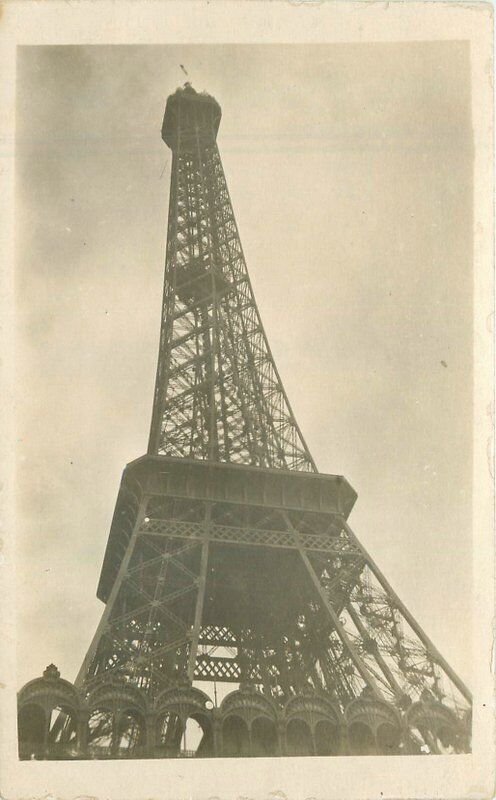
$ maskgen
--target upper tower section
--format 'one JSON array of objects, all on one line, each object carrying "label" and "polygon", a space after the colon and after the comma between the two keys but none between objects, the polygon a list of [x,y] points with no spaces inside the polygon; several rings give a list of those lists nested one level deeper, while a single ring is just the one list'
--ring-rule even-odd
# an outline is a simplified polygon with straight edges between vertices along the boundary
[{"label": "upper tower section", "polygon": [[221,116],[220,106],[211,95],[199,93],[187,84],[168,98],[161,136],[172,151],[166,259],[159,353],[148,454],[289,470],[317,471],[293,414],[270,350],[253,294],[216,139]]},{"label": "upper tower section", "polygon": [[206,141],[215,141],[221,118],[221,108],[217,101],[210,95],[206,93],[199,93],[187,82],[183,88],[179,88],[168,98],[162,128],[162,137],[165,143],[174,151],[181,144],[181,149],[197,147],[198,137]]}]

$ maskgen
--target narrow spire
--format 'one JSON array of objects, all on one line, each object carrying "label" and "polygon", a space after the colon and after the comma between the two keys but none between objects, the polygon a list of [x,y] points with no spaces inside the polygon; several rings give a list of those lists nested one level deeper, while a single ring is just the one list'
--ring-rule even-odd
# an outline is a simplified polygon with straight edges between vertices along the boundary
[{"label": "narrow spire", "polygon": [[267,341],[252,289],[216,140],[221,114],[219,103],[208,94],[199,94],[187,83],[167,100],[162,136],[173,152],[160,350],[148,453],[311,472],[316,468],[291,409]]}]

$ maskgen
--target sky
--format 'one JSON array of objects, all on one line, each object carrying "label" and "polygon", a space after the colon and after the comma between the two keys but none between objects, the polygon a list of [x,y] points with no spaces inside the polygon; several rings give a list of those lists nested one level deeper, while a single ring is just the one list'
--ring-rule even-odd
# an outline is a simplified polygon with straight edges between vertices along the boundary
[{"label": "sky", "polygon": [[468,46],[460,41],[398,44],[18,47],[16,184],[18,451],[17,477],[18,685],[39,675],[53,661],[66,679],[74,679],[104,608],[95,593],[122,471],[126,463],[146,452],[157,358],[171,156],[160,135],[166,97],[186,80],[178,65],[184,64],[195,88],[215,95],[223,110],[218,142],[255,295],[273,354],[300,427],[321,473],[343,474],[359,494],[349,523],[405,603],[461,678],[471,684],[472,220],[472,144]]}]

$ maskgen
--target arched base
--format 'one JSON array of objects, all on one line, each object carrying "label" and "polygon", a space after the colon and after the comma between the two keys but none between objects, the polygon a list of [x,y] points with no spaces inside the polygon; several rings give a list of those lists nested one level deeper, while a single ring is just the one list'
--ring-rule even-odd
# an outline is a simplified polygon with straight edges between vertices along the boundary
[{"label": "arched base", "polygon": [[145,692],[119,680],[103,682],[91,692],[80,691],[53,671],[26,685],[18,696],[19,758],[24,759],[63,759],[178,758],[312,756],[442,754],[470,752],[470,727],[468,722],[440,703],[428,700],[412,704],[406,712],[364,694],[341,709],[325,694],[307,688],[282,705],[265,696],[252,685],[246,685],[226,695],[219,707],[215,707],[207,694],[189,685],[168,689],[151,702]]}]

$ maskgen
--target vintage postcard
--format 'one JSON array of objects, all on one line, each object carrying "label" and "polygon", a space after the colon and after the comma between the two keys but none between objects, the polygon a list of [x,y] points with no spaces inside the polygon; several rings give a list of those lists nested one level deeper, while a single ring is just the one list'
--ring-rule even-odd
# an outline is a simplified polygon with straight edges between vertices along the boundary
[{"label": "vintage postcard", "polygon": [[488,798],[494,795],[493,588],[493,308],[492,8],[486,3],[426,3],[76,2],[5,2],[0,20],[2,115],[3,383],[4,388],[2,610],[0,791],[6,799],[91,797],[103,800],[407,798]]}]

